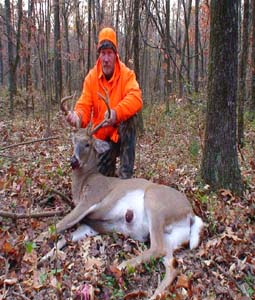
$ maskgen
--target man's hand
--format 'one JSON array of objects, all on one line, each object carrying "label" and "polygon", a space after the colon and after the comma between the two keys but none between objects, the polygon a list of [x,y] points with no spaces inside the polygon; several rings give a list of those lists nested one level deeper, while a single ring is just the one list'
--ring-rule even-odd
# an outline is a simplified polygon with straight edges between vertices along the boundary
[{"label": "man's hand", "polygon": [[66,121],[72,126],[78,128],[80,127],[80,119],[77,114],[77,113],[73,111],[69,111],[66,117]]},{"label": "man's hand", "polygon": [[111,115],[109,119],[108,116],[108,111],[106,111],[105,116],[106,121],[105,122],[103,126],[103,127],[110,126],[114,126],[116,122],[116,113],[114,109],[111,109]]}]

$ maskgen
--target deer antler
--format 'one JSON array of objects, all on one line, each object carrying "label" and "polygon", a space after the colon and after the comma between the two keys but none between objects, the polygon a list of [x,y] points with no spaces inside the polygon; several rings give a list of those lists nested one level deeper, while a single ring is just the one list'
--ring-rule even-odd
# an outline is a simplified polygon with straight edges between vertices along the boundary
[{"label": "deer antler", "polygon": [[108,90],[104,87],[103,87],[105,95],[104,97],[101,93],[98,92],[98,96],[103,100],[107,107],[108,115],[108,117],[107,118],[103,118],[105,119],[97,125],[90,133],[91,136],[100,129],[111,116],[111,110],[109,104],[109,95]]},{"label": "deer antler", "polygon": [[68,114],[68,108],[66,106],[66,102],[71,99],[73,100],[75,98],[76,94],[76,92],[73,93],[75,94],[68,96],[67,96],[61,99],[61,102],[60,107],[63,113],[66,115]]}]

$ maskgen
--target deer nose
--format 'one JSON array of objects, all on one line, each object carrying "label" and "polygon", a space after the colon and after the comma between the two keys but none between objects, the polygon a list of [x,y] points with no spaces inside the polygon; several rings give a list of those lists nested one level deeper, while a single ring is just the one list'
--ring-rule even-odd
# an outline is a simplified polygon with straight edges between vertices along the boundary
[{"label": "deer nose", "polygon": [[70,160],[70,163],[73,170],[79,168],[80,164],[79,165],[79,160],[75,157],[77,156],[72,156]]}]

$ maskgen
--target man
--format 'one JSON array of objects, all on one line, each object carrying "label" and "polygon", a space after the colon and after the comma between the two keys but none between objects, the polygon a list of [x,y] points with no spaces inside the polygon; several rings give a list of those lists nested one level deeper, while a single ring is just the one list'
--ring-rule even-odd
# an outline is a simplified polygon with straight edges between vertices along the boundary
[{"label": "man", "polygon": [[107,116],[105,103],[99,97],[98,92],[104,95],[104,89],[108,91],[110,100],[109,103],[111,110],[111,116],[104,125],[104,126],[95,133],[95,137],[99,139],[109,141],[110,145],[110,150],[100,155],[99,159],[98,170],[103,174],[107,176],[115,176],[116,162],[116,158],[120,156],[120,164],[118,176],[124,179],[132,177],[133,173],[135,154],[136,132],[135,123],[136,113],[141,110],[142,104],[141,91],[135,76],[134,72],[121,62],[118,56],[116,34],[112,28],[103,28],[99,34],[99,40],[97,49],[99,57],[96,64],[86,77],[84,81],[82,93],[76,104],[73,112],[70,111],[67,116],[67,120],[72,126],[76,126],[77,122],[80,122],[82,127],[86,127],[92,119],[93,128],[102,121]]}]

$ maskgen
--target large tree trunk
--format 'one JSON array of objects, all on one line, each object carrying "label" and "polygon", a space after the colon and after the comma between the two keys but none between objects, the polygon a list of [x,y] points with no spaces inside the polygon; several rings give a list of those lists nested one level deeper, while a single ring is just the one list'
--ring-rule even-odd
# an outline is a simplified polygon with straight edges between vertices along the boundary
[{"label": "large tree trunk", "polygon": [[242,46],[240,63],[239,70],[239,77],[238,108],[238,143],[242,148],[244,141],[244,104],[246,97],[246,74],[248,54],[248,47],[249,29],[248,31],[249,23],[249,0],[244,0],[243,26],[242,35]]},{"label": "large tree trunk", "polygon": [[3,56],[3,52],[2,37],[2,26],[0,26],[0,86],[3,86],[4,80],[4,69]]},{"label": "large tree trunk", "polygon": [[252,55],[251,53],[252,59],[252,83],[251,92],[250,111],[250,115],[254,120],[255,118],[255,0],[252,0]]},{"label": "large tree trunk", "polygon": [[238,47],[238,0],[222,0],[220,4],[218,0],[211,0],[211,21],[210,44],[209,79],[208,80],[208,96],[205,139],[205,145],[203,155],[201,171],[203,179],[214,189],[227,188],[235,192],[241,192],[242,186],[240,171],[238,163],[237,148],[236,125],[236,105],[237,83],[237,69],[238,59],[237,55]]}]

